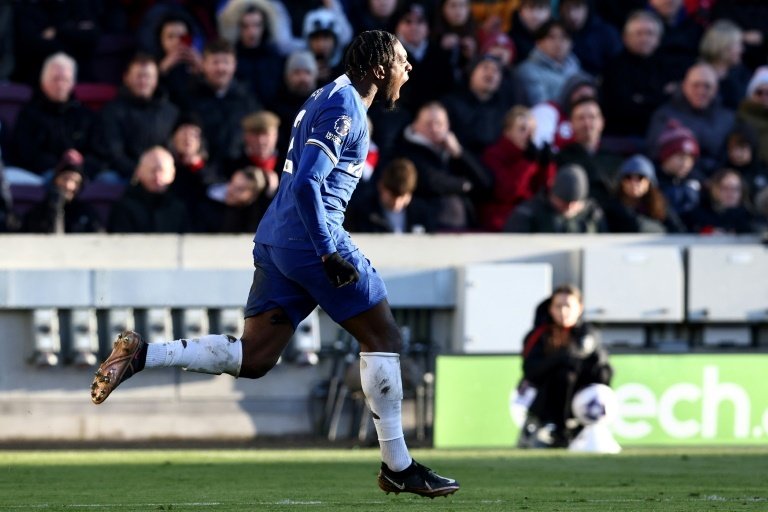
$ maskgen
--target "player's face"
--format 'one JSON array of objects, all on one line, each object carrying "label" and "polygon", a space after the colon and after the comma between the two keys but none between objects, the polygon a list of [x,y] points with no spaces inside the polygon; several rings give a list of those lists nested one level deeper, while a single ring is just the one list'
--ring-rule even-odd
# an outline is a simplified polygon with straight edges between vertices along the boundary
[{"label": "player's face", "polygon": [[395,45],[395,57],[388,67],[384,78],[385,82],[383,89],[383,99],[387,109],[393,109],[397,100],[400,96],[400,89],[409,78],[409,73],[412,69],[411,65],[408,61],[407,54],[401,43],[398,40]]}]

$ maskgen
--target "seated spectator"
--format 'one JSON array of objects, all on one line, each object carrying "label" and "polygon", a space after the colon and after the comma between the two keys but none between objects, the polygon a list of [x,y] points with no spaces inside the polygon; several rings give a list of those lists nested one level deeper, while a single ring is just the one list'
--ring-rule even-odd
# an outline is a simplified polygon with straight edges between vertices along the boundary
[{"label": "seated spectator", "polygon": [[242,121],[243,141],[241,153],[237,159],[226,164],[225,175],[230,176],[236,170],[251,166],[257,167],[264,175],[267,181],[264,193],[265,197],[270,200],[275,196],[279,182],[279,174],[283,168],[278,169],[278,163],[282,163],[278,153],[277,146],[280,120],[274,113],[267,111],[262,111],[245,116]]},{"label": "seated spectator", "polygon": [[609,231],[615,233],[678,233],[685,232],[685,226],[673,210],[668,207],[663,193],[659,190],[654,168],[652,162],[644,156],[637,154],[625,160],[618,172],[618,182],[615,193],[607,202],[605,209],[605,216]]},{"label": "seated spectator", "polygon": [[514,63],[518,64],[526,60],[536,46],[536,34],[544,23],[552,18],[552,9],[550,0],[520,0],[518,8],[514,12],[511,19],[511,29],[509,32],[514,44],[515,50]]},{"label": "seated spectator", "polygon": [[589,0],[561,0],[559,8],[560,18],[571,35],[573,42],[573,52],[578,58],[583,70],[595,76],[601,76],[606,65],[616,54],[620,47],[620,38],[616,29],[601,18],[590,5]]},{"label": "seated spectator", "polygon": [[655,111],[651,119],[646,140],[651,152],[653,152],[653,145],[670,119],[675,119],[693,132],[698,142],[701,152],[699,169],[707,175],[712,173],[722,159],[725,153],[725,138],[734,126],[735,117],[734,112],[721,106],[717,97],[717,76],[712,67],[704,62],[691,67],[686,74],[680,91]]},{"label": "seated spectator", "polygon": [[389,30],[393,22],[392,18],[396,11],[398,6],[398,0],[366,0],[362,1],[354,2],[349,5],[350,20],[355,34],[369,30]]},{"label": "seated spectator", "polygon": [[184,203],[168,191],[175,178],[175,169],[173,157],[166,149],[156,146],[145,151],[140,159],[131,184],[126,190],[122,198],[112,206],[108,223],[108,230],[112,233],[184,233],[188,231],[188,218]]},{"label": "seated spectator", "polygon": [[208,43],[203,53],[202,70],[202,79],[194,84],[187,99],[185,110],[195,113],[202,120],[204,137],[207,142],[211,163],[218,165],[229,159],[237,158],[240,151],[240,143],[242,139],[241,124],[242,117],[259,109],[259,104],[240,82],[234,79],[236,64],[234,49],[226,40],[218,39]]},{"label": "seated spectator", "polygon": [[518,83],[518,97],[528,106],[547,101],[557,100],[560,96],[562,88],[567,79],[581,70],[578,58],[571,52],[572,40],[561,21],[550,20],[543,24],[536,33],[536,45],[527,59],[518,66],[516,76]]},{"label": "seated spectator", "polygon": [[70,155],[62,160],[56,168],[53,178],[48,187],[46,195],[43,201],[31,209],[24,217],[22,231],[30,233],[82,233],[103,232],[104,228],[93,208],[87,203],[81,201],[78,197],[83,185],[84,175],[81,164]]},{"label": "seated spectator", "polygon": [[401,108],[414,112],[422,105],[430,101],[436,100],[452,91],[454,83],[453,78],[455,74],[445,54],[438,44],[431,42],[426,8],[423,3],[415,2],[407,5],[399,10],[394,17],[395,21],[394,33],[405,48],[412,69],[409,73],[409,80],[401,88],[399,104]]},{"label": "seated spectator", "polygon": [[737,24],[744,32],[743,36],[745,49],[743,59],[746,66],[751,70],[765,64],[768,50],[768,39],[766,35],[768,31],[768,3],[758,0],[744,0],[735,2],[727,1],[716,1],[711,5],[710,20],[727,19]]},{"label": "seated spectator", "polygon": [[89,176],[94,176],[101,168],[100,162],[93,154],[93,143],[96,121],[96,115],[72,96],[75,83],[76,71],[75,61],[66,54],[58,53],[49,57],[43,65],[40,78],[40,88],[29,102],[20,111],[13,131],[11,147],[13,151],[10,163],[38,175],[50,174],[67,151],[75,151],[83,163],[84,172]]},{"label": "seated spectator", "polygon": [[504,116],[513,103],[513,98],[501,90],[502,76],[501,63],[495,57],[483,56],[477,60],[471,68],[467,86],[444,97],[443,102],[460,143],[475,156],[479,157],[485,148],[496,141],[502,129]]},{"label": "seated spectator", "polygon": [[167,144],[176,123],[179,112],[177,107],[168,100],[162,92],[158,90],[158,66],[148,54],[136,54],[129,63],[123,75],[123,85],[119,92],[118,97],[106,104],[100,113],[100,127],[97,136],[99,150],[108,170],[109,176],[104,178],[125,184],[129,182],[141,154],[150,147]]},{"label": "seated spectator", "polygon": [[533,136],[534,143],[539,147],[545,144],[553,147],[556,152],[575,141],[570,118],[573,106],[585,98],[597,99],[599,91],[597,82],[592,76],[585,73],[579,72],[568,79],[563,86],[560,97],[555,101],[549,101],[535,105],[531,108],[531,112],[536,122],[536,130]]},{"label": "seated spectator", "polygon": [[621,162],[621,157],[617,154],[602,148],[602,136],[604,125],[604,121],[599,104],[595,98],[586,97],[575,102],[571,108],[570,120],[573,133],[573,142],[567,145],[558,153],[557,158],[558,165],[575,164],[586,170],[590,188],[590,196],[602,205],[612,191],[616,172]]},{"label": "seated spectator", "polygon": [[585,170],[577,165],[567,165],[558,169],[551,190],[543,192],[516,207],[506,221],[503,231],[515,233],[602,233],[607,231],[603,211],[593,200],[589,199],[589,182]]},{"label": "seated spectator", "polygon": [[307,48],[315,57],[318,69],[318,79],[320,84],[325,84],[332,81],[344,72],[342,59],[344,50],[351,40],[352,35],[351,29],[345,16],[336,11],[323,7],[308,12],[304,19],[303,37],[306,42]]},{"label": "seated spectator", "polygon": [[647,132],[652,113],[664,102],[668,93],[675,87],[671,77],[664,74],[661,65],[658,50],[663,30],[661,22],[654,14],[646,11],[636,11],[630,15],[623,29],[623,47],[619,54],[606,65],[601,88],[601,99],[606,120],[606,134],[637,139],[644,138]]},{"label": "seated spectator", "polygon": [[683,78],[684,71],[692,66],[697,61],[699,50],[699,44],[704,30],[692,17],[688,15],[683,4],[683,0],[648,0],[648,8],[661,19],[664,27],[663,34],[659,50],[659,54],[662,61],[663,73],[676,82]]},{"label": "seated spectator", "polygon": [[[545,312],[525,338],[523,352],[523,386],[532,386],[535,390],[535,396],[529,407],[519,446],[524,447],[566,447],[578,431],[572,425],[573,413],[570,405],[576,392],[591,384],[610,384],[614,372],[608,361],[608,353],[600,344],[597,332],[582,319],[584,308],[581,291],[573,285],[562,285],[555,289],[549,299],[538,307]],[[537,435],[537,431],[543,427],[549,431],[547,436]]]},{"label": "seated spectator", "polygon": [[196,116],[183,114],[179,119],[173,131],[169,148],[174,160],[174,165],[176,172],[174,180],[169,190],[184,203],[189,216],[190,230],[194,232],[206,231],[208,209],[206,205],[208,187],[218,181],[220,177],[216,169],[210,165],[202,133],[202,124]]},{"label": "seated spectator", "polygon": [[513,97],[514,85],[513,61],[515,54],[514,44],[509,36],[503,33],[499,33],[494,35],[486,37],[483,41],[478,54],[484,56],[489,56],[495,58],[500,62],[502,70],[502,76],[501,91],[509,91],[508,96]]},{"label": "seated spectator", "polygon": [[316,60],[310,51],[300,50],[291,54],[286,61],[285,68],[282,75],[283,81],[274,102],[268,108],[280,118],[280,126],[278,140],[278,146],[280,154],[286,154],[289,142],[291,128],[297,114],[304,103],[318,86],[317,79],[318,73]]},{"label": "seated spectator", "polygon": [[768,164],[768,66],[761,66],[754,73],[748,85],[746,98],[741,103],[738,110],[738,119],[744,122],[751,127],[756,132],[759,143],[759,158],[763,164]]},{"label": "seated spectator", "polygon": [[727,156],[723,166],[738,171],[744,181],[747,192],[747,198],[753,200],[759,192],[768,186],[768,167],[758,159],[759,145],[755,131],[748,124],[738,121],[732,132],[727,137]]},{"label": "seated spectator", "polygon": [[657,175],[660,188],[667,200],[669,207],[682,218],[699,205],[703,177],[695,167],[699,153],[699,145],[693,132],[674,120],[670,120],[665,129],[654,144],[656,151],[655,158],[658,162],[660,171]]},{"label": "seated spectator", "polygon": [[351,232],[376,233],[428,233],[433,231],[431,212],[425,201],[413,195],[417,185],[417,171],[412,162],[406,159],[394,159],[381,171],[381,175],[375,185],[370,184],[355,194],[349,204],[344,227]]},{"label": "seated spectator", "polygon": [[507,218],[517,205],[546,190],[553,180],[556,168],[550,160],[551,155],[547,146],[542,151],[533,146],[532,137],[535,128],[535,122],[529,110],[522,106],[515,106],[505,116],[504,129],[497,142],[487,148],[483,154],[482,161],[493,172],[494,182],[491,197],[480,205],[480,225],[483,230],[497,232],[501,231]]},{"label": "seated spectator", "polygon": [[89,79],[88,73],[90,60],[96,48],[99,35],[98,17],[101,7],[99,3],[86,1],[68,2],[64,6],[59,2],[24,2],[11,2],[14,19],[14,32],[16,54],[14,76],[16,81],[32,84],[40,74],[41,66],[47,58],[58,53],[64,53],[71,56],[84,71],[84,76]]},{"label": "seated spectator", "polygon": [[266,104],[273,102],[280,86],[280,81],[272,79],[281,75],[284,67],[284,60],[274,40],[274,32],[275,13],[270,3],[266,0],[230,1],[218,16],[219,35],[235,47],[237,64],[235,77],[247,86],[261,103]]},{"label": "seated spectator", "polygon": [[234,172],[226,184],[214,185],[209,189],[208,196],[212,202],[211,211],[208,219],[209,231],[223,233],[255,233],[255,232],[271,201],[271,197],[265,195],[268,183],[263,170],[252,166],[247,166]]},{"label": "seated spectator", "polygon": [[0,158],[0,233],[12,231],[16,230],[18,227],[18,220],[15,215],[13,209],[13,202],[9,184],[8,183],[5,178],[4,166]]},{"label": "seated spectator", "polygon": [[703,61],[711,65],[718,77],[718,95],[723,106],[734,111],[745,96],[748,83],[750,79],[750,70],[741,62],[744,49],[743,40],[743,32],[736,24],[728,20],[718,20],[706,30],[700,44],[700,56]]},{"label": "seated spectator", "polygon": [[756,228],[756,220],[754,216],[745,205],[745,193],[743,180],[739,173],[732,169],[723,168],[717,171],[707,182],[707,193],[703,197],[699,205],[686,215],[684,219],[692,232],[707,234],[745,234],[755,232]]},{"label": "seated spectator", "polygon": [[435,229],[439,231],[465,231],[476,226],[477,222],[472,198],[483,198],[489,191],[492,184],[492,179],[488,171],[470,153],[464,149],[451,129],[447,112],[441,104],[435,102],[424,105],[418,112],[416,119],[404,131],[402,142],[398,145],[399,151],[396,155],[410,159],[417,169],[418,177],[415,196],[427,200],[435,220]]},{"label": "seated spectator", "polygon": [[465,78],[464,71],[471,62],[473,62],[478,53],[478,43],[475,37],[476,33],[476,27],[470,11],[469,0],[440,0],[436,13],[431,36],[433,43],[437,45],[445,55],[444,60],[449,63],[453,72],[453,84],[455,88],[463,83]]},{"label": "seated spectator", "polygon": [[159,77],[159,84],[172,102],[180,107],[184,105],[190,82],[202,72],[202,57],[198,51],[193,45],[193,32],[190,18],[175,10],[169,10],[159,22],[157,32],[158,41],[156,47],[156,54],[153,52],[158,63]]}]

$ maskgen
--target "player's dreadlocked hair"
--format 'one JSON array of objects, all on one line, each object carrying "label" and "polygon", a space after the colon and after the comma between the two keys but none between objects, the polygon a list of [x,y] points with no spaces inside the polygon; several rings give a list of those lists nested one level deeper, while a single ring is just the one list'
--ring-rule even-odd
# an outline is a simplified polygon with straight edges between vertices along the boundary
[{"label": "player's dreadlocked hair", "polygon": [[350,78],[358,80],[362,79],[376,66],[381,65],[386,67],[395,60],[395,44],[397,40],[393,34],[382,30],[371,30],[360,33],[350,44],[345,55],[345,72]]}]

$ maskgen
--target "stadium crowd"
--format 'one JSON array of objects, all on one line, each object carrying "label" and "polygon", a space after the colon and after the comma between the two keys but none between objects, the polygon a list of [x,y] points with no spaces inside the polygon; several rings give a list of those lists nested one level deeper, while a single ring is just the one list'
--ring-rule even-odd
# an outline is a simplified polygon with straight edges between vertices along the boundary
[{"label": "stadium crowd", "polygon": [[344,49],[356,33],[374,28],[393,31],[406,49],[413,68],[395,111],[375,103],[368,112],[373,135],[360,186],[348,208],[347,228],[364,232],[715,233],[763,233],[768,225],[768,3],[758,0],[156,0],[104,2],[100,0],[21,0],[0,2],[0,231],[47,232],[135,232],[180,233],[253,232],[277,189],[293,120],[311,92],[342,74]]}]

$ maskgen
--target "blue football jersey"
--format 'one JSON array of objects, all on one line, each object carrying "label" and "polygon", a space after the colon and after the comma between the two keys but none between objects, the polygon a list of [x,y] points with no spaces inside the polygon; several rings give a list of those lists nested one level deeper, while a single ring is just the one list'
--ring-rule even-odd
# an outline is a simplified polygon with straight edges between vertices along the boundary
[{"label": "blue football jersey", "polygon": [[[319,256],[337,251],[344,253],[356,249],[342,226],[345,210],[355,188],[361,177],[368,150],[369,140],[366,106],[346,75],[342,75],[334,81],[315,91],[304,104],[296,116],[291,131],[291,137],[278,191],[257,229],[254,241],[278,247],[314,250]],[[307,185],[319,189],[320,201],[306,195]],[[307,219],[311,209],[316,214],[317,224],[307,227]],[[309,151],[310,147],[323,153],[318,156],[316,151]]]}]

